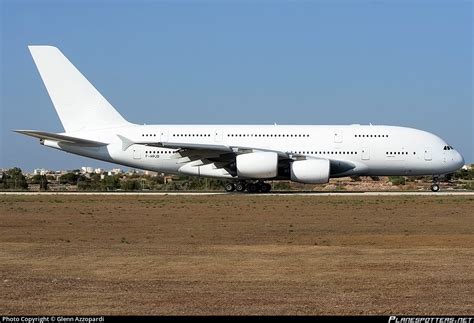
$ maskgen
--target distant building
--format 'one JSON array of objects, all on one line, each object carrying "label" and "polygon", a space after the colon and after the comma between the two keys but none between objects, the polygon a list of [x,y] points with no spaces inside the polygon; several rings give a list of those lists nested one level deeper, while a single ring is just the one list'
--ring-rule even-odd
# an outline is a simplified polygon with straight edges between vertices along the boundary
[{"label": "distant building", "polygon": [[472,170],[473,168],[473,164],[467,164],[463,166],[462,169],[465,170]]},{"label": "distant building", "polygon": [[149,171],[147,170],[143,173],[146,175],[151,177],[155,177],[158,176],[158,173],[153,171]]},{"label": "distant building", "polygon": [[97,174],[101,174],[105,171],[101,168],[96,168],[95,170],[94,168],[94,172]]},{"label": "distant building", "polygon": [[94,168],[92,167],[83,167],[85,166],[81,167],[81,173],[86,174],[90,174],[94,172]]},{"label": "distant building", "polygon": [[45,174],[49,173],[49,171],[45,169],[41,168],[42,169],[34,169],[33,171],[33,175],[47,175]]}]

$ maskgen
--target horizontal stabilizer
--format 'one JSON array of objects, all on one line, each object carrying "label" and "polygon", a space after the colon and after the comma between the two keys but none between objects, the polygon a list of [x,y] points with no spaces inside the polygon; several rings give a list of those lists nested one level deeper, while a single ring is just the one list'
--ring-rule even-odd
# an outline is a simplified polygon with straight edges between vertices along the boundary
[{"label": "horizontal stabilizer", "polygon": [[125,137],[118,134],[117,135],[122,142],[122,150],[125,151],[132,145],[136,143]]},{"label": "horizontal stabilizer", "polygon": [[18,133],[38,138],[44,140],[46,139],[55,141],[60,142],[75,144],[83,146],[96,147],[109,145],[106,143],[91,140],[74,137],[66,135],[59,134],[40,131],[26,130],[12,130]]}]

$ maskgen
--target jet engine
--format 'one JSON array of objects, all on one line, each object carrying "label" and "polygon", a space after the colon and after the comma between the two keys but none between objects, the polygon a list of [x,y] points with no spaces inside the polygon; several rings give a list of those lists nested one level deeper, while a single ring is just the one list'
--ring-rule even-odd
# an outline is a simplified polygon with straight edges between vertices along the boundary
[{"label": "jet engine", "polygon": [[237,174],[239,177],[253,179],[259,179],[272,178],[277,176],[278,168],[278,157],[277,153],[273,152],[256,152],[252,153],[242,154],[236,156],[236,164]]},{"label": "jet engine", "polygon": [[330,168],[330,164],[329,160],[323,159],[308,159],[306,160],[299,160],[292,162],[291,167],[291,180],[302,183],[315,184],[321,184],[329,182]]}]

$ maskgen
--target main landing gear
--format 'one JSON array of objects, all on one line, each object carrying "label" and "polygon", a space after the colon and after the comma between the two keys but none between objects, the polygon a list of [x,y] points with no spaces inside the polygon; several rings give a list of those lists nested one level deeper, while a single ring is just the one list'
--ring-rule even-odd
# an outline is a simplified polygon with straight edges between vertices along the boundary
[{"label": "main landing gear", "polygon": [[231,192],[235,191],[239,192],[243,192],[247,191],[249,193],[267,193],[271,191],[271,185],[267,183],[261,182],[263,181],[252,182],[238,181],[240,182],[232,183],[226,183],[225,188],[226,192]]}]

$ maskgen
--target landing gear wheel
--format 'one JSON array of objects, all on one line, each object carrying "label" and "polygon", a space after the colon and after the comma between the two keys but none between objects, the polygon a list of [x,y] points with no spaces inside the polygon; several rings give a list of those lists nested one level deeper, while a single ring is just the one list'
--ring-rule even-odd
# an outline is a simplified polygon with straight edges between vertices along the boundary
[{"label": "landing gear wheel", "polygon": [[250,193],[254,193],[258,192],[258,185],[254,183],[249,183],[247,186],[247,191]]},{"label": "landing gear wheel", "polygon": [[244,192],[246,187],[244,183],[238,183],[236,184],[235,185],[235,190],[238,192]]},{"label": "landing gear wheel", "polygon": [[233,183],[227,183],[225,186],[225,190],[226,192],[230,192],[234,191],[236,187],[235,186]]},{"label": "landing gear wheel", "polygon": [[435,183],[431,185],[431,191],[436,192],[438,192],[440,189],[439,184]]},{"label": "landing gear wheel", "polygon": [[262,183],[262,186],[261,184],[260,189],[261,193],[267,193],[271,191],[271,185],[267,183]]}]

